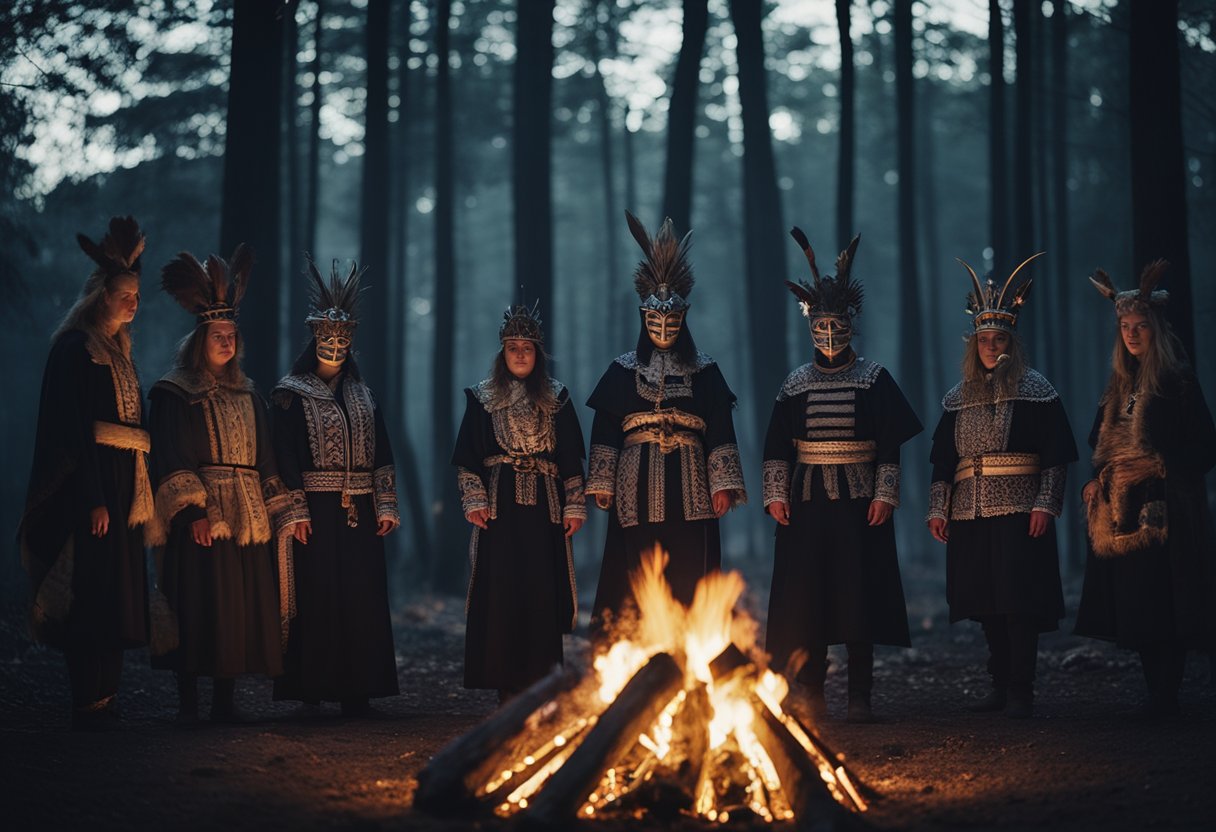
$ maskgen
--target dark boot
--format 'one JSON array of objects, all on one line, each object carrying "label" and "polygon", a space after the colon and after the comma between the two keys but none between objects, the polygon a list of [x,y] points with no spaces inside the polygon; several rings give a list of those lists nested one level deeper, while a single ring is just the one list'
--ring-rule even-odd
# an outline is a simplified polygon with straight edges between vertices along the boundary
[{"label": "dark boot", "polygon": [[989,713],[1002,711],[1006,708],[1007,700],[1007,689],[1003,686],[994,685],[991,690],[983,697],[966,706],[966,710],[973,713]]},{"label": "dark boot", "polygon": [[872,723],[876,721],[871,708],[871,694],[873,683],[873,645],[869,643],[851,642],[846,644],[848,656],[848,707],[845,722],[856,724]]},{"label": "dark boot", "polygon": [[213,682],[213,694],[210,718],[212,722],[235,724],[247,724],[255,721],[252,717],[236,707],[234,698],[235,690],[235,679],[215,678]]},{"label": "dark boot", "polygon": [[1011,719],[1027,719],[1033,715],[1033,689],[1025,686],[1018,686],[1009,688],[1008,701],[1004,711],[1006,716]]},{"label": "dark boot", "polygon": [[179,699],[179,707],[175,721],[177,725],[185,727],[199,724],[198,704],[197,675],[181,672],[176,674]]}]

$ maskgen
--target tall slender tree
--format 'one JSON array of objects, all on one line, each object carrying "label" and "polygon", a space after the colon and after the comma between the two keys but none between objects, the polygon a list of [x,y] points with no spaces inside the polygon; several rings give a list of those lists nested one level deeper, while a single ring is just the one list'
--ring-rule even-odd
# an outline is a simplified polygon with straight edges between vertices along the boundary
[{"label": "tall slender tree", "polygon": [[851,0],[836,0],[835,4],[841,54],[840,97],[840,126],[837,171],[836,218],[836,237],[838,246],[841,250],[846,247],[854,231],[854,210],[856,129],[855,106],[856,93],[854,53],[851,31]]},{"label": "tall slender tree", "polygon": [[750,338],[752,398],[755,424],[763,425],[769,414],[770,404],[785,375],[784,359],[787,353],[785,300],[773,277],[786,274],[786,241],[769,120],[761,3],[750,0],[731,0],[730,11],[736,34],[740,98],[744,137],[744,242],[747,285],[752,288],[746,294]]},{"label": "tall slender tree", "polygon": [[257,261],[257,278],[251,282],[242,310],[246,321],[258,323],[245,327],[246,371],[266,390],[278,379],[280,278],[280,204],[281,90],[284,5],[250,0],[233,1],[233,27],[225,145],[220,250],[230,254],[241,241],[253,247]]},{"label": "tall slender tree", "polygon": [[365,281],[372,293],[371,302],[364,304],[360,329],[360,370],[372,389],[383,395],[390,393],[387,366],[390,321],[388,311],[395,292],[390,286],[389,255],[389,127],[388,113],[389,0],[368,0],[366,21],[365,44],[367,64],[366,80],[364,143],[361,196],[360,239],[361,263],[369,270]]},{"label": "tall slender tree", "polygon": [[[553,321],[553,266],[551,150],[552,69],[554,53],[552,35],[555,0],[520,0],[517,6],[516,55],[514,68],[513,131],[513,196],[515,237],[514,256],[514,286],[523,285],[527,296],[539,299],[542,320]],[[550,324],[548,349],[555,350],[555,328]]]},{"label": "tall slender tree", "polygon": [[898,180],[899,293],[901,301],[900,350],[900,383],[914,409],[921,413],[925,412],[924,364],[920,352],[920,323],[922,319],[917,248],[915,144],[915,91],[913,73],[913,0],[896,0],[893,10],[896,89]]},{"label": "tall slender tree", "polygon": [[594,317],[602,324],[598,340],[601,345],[612,345],[615,340],[615,319],[620,313],[613,290],[620,286],[622,276],[619,261],[619,247],[616,243],[620,227],[620,215],[616,191],[613,145],[613,106],[600,66],[605,54],[614,55],[616,51],[616,22],[612,17],[614,4],[596,0],[591,5],[588,21],[590,25],[589,47],[593,68],[596,101],[598,106],[600,163],[604,211],[604,257],[605,277],[604,314]]},{"label": "tall slender tree", "polygon": [[1172,294],[1168,309],[1171,323],[1193,361],[1195,353],[1186,192],[1186,178],[1182,123],[1180,61],[1178,41],[1178,0],[1130,0],[1129,111],[1133,212],[1133,257],[1135,272],[1151,260],[1165,257],[1171,264],[1163,284]]},{"label": "tall slender tree", "polygon": [[[284,18],[283,81],[283,119],[286,156],[284,167],[287,180],[285,189],[287,202],[285,274],[292,275],[292,265],[300,256],[303,215],[300,152],[298,69],[299,37],[298,3],[292,2],[290,11]],[[279,310],[280,346],[278,360],[280,367],[288,366],[295,356],[289,352],[296,338],[299,319],[292,316],[294,298],[307,296],[301,283],[289,278],[281,281]]]},{"label": "tall slender tree", "polygon": [[1009,203],[1007,171],[1007,121],[1004,72],[1005,50],[1004,20],[1000,0],[989,0],[989,22],[988,33],[990,88],[989,103],[989,174],[990,240],[994,264],[1003,262],[1009,251]]},{"label": "tall slender tree", "polygon": [[[325,13],[325,0],[316,0],[315,18],[313,22],[313,54],[308,68],[311,79],[310,128],[308,144],[307,169],[306,208],[303,220],[303,238],[305,250],[315,255],[317,226],[319,209],[320,159],[320,115],[324,90],[321,80],[323,44],[323,20]],[[293,319],[303,321],[306,311],[305,295],[301,293],[298,305],[293,305]]]},{"label": "tall slender tree", "polygon": [[[1035,90],[1033,0],[1013,0],[1013,19],[1015,34],[1016,83],[1015,87],[1013,161],[1013,256],[1007,264],[996,263],[996,271],[1007,274],[1018,262],[1036,251],[1039,243],[1035,226],[1033,148],[1036,127],[1034,113]],[[1042,360],[1045,351],[1041,349],[1042,334],[1049,329],[1035,320],[1035,316],[1028,315],[1019,324],[1021,338],[1032,350],[1032,360]]]},{"label": "tall slender tree", "polygon": [[[708,25],[708,0],[683,0],[683,40],[677,61],[668,113],[667,147],[662,212],[665,217],[671,217],[679,234],[691,227],[691,212],[694,154],[694,138],[699,84],[699,73]],[[626,206],[631,210],[637,210],[637,206]]]}]

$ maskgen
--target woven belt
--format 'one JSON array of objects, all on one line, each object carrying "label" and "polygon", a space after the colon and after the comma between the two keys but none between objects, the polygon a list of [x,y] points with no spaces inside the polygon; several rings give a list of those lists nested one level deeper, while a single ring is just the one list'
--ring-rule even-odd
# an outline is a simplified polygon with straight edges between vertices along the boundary
[{"label": "woven belt", "polygon": [[1039,474],[1041,470],[1039,455],[1030,453],[988,453],[961,459],[956,468],[954,479],[955,484],[974,477],[987,476],[1011,476]]},{"label": "woven belt", "polygon": [[347,473],[343,471],[306,471],[301,473],[305,492],[338,492],[348,494],[368,494],[373,493],[373,477],[372,472],[363,471]]},{"label": "woven belt", "polygon": [[704,420],[694,414],[688,413],[675,408],[647,411],[631,413],[622,420],[622,430],[627,433],[640,428],[660,429],[669,432],[683,430],[703,433],[706,429],[706,424]]},{"label": "woven belt", "polygon": [[797,461],[802,464],[813,465],[833,465],[871,462],[876,459],[876,442],[872,440],[828,441],[809,441],[794,439],[794,444],[797,451]]},{"label": "woven belt", "polygon": [[547,459],[531,456],[519,456],[502,454],[488,457],[483,460],[483,464],[487,469],[500,464],[511,465],[516,472],[523,473],[537,473],[549,477],[558,478],[559,472],[556,463]]},{"label": "woven belt", "polygon": [[150,434],[142,428],[122,424],[96,420],[93,424],[94,439],[97,444],[116,449],[130,451],[135,454],[135,464],[132,502],[128,518],[128,525],[133,528],[138,525],[151,523],[155,517],[155,508],[154,497],[148,472],[147,455],[151,448]]},{"label": "woven belt", "polygon": [[97,444],[121,450],[128,450],[148,453],[151,449],[150,437],[147,431],[141,428],[122,424],[102,421],[94,421],[93,426],[94,438]]},{"label": "woven belt", "polygon": [[666,432],[658,428],[642,428],[625,435],[623,444],[626,448],[642,444],[658,444],[661,453],[667,454],[682,446],[697,446],[701,444],[700,436],[695,433],[684,431]]}]

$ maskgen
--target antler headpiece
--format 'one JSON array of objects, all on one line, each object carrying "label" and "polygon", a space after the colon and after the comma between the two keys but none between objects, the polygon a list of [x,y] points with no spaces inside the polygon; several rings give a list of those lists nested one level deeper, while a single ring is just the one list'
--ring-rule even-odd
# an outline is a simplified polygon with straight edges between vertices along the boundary
[{"label": "antler headpiece", "polygon": [[1114,302],[1118,318],[1133,313],[1146,314],[1150,308],[1162,309],[1169,301],[1168,291],[1155,289],[1169,265],[1168,260],[1158,259],[1145,266],[1141,273],[1138,288],[1119,292],[1115,287],[1109,275],[1100,267],[1089,279],[1101,294]]},{"label": "antler headpiece", "polygon": [[220,320],[236,321],[237,309],[245,293],[254,259],[252,249],[241,242],[228,262],[213,254],[209,256],[204,265],[188,252],[181,252],[162,269],[161,287],[189,312],[195,315],[197,325]]},{"label": "antler headpiece", "polygon": [[982,284],[973,268],[963,260],[956,258],[970,275],[973,289],[967,296],[967,313],[973,316],[974,331],[997,330],[1016,334],[1017,319],[1029,294],[1033,279],[1028,279],[1011,292],[1010,288],[1015,278],[1025,266],[1046,252],[1038,252],[1025,260],[1014,269],[999,290],[991,278]]}]

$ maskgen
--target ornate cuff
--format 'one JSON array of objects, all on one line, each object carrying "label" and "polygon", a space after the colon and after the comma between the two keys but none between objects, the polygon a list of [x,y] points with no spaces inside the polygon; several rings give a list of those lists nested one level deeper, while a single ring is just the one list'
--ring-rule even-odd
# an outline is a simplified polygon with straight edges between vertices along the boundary
[{"label": "ornate cuff", "polygon": [[901,467],[897,464],[879,464],[876,469],[873,499],[887,503],[898,508],[900,504],[900,491]]},{"label": "ornate cuff", "polygon": [[167,541],[167,533],[173,518],[185,508],[192,506],[205,509],[207,504],[207,493],[199,476],[193,471],[183,469],[172,472],[163,478],[157,488],[154,501],[157,522],[149,524],[146,535],[148,544],[154,546],[164,545]]},{"label": "ornate cuff", "polygon": [[395,482],[395,468],[391,464],[373,470],[373,488],[377,521],[390,520],[396,526],[400,526],[400,519]]},{"label": "ornate cuff", "polygon": [[1066,468],[1063,464],[1042,470],[1040,488],[1031,510],[1045,511],[1054,517],[1058,517],[1062,514],[1066,476]]},{"label": "ornate cuff", "polygon": [[471,512],[479,510],[488,510],[490,506],[485,486],[480,476],[465,467],[458,467],[458,485],[461,495],[461,502],[463,514],[467,517]]},{"label": "ornate cuff", "polygon": [[925,520],[937,519],[948,520],[951,491],[951,485],[943,480],[931,483],[929,507]]},{"label": "ornate cuff", "polygon": [[736,444],[731,443],[718,446],[709,453],[707,463],[710,495],[723,491],[736,492],[735,504],[746,503],[746,493],[739,451]]},{"label": "ornate cuff", "polygon": [[562,513],[563,520],[575,519],[586,520],[587,516],[587,508],[585,502],[584,482],[582,475],[577,475],[564,480],[564,487],[565,498]]},{"label": "ornate cuff", "polygon": [[588,468],[588,476],[585,490],[587,494],[613,496],[615,492],[615,482],[619,450],[610,446],[594,444],[591,447]]},{"label": "ornate cuff", "polygon": [[306,495],[303,490],[289,490],[280,476],[274,476],[262,482],[263,498],[275,532],[279,533],[296,523],[310,521]]},{"label": "ornate cuff", "polygon": [[766,509],[772,502],[783,502],[788,505],[790,501],[790,483],[791,463],[785,460],[764,460],[762,467],[762,487],[763,505]]}]

